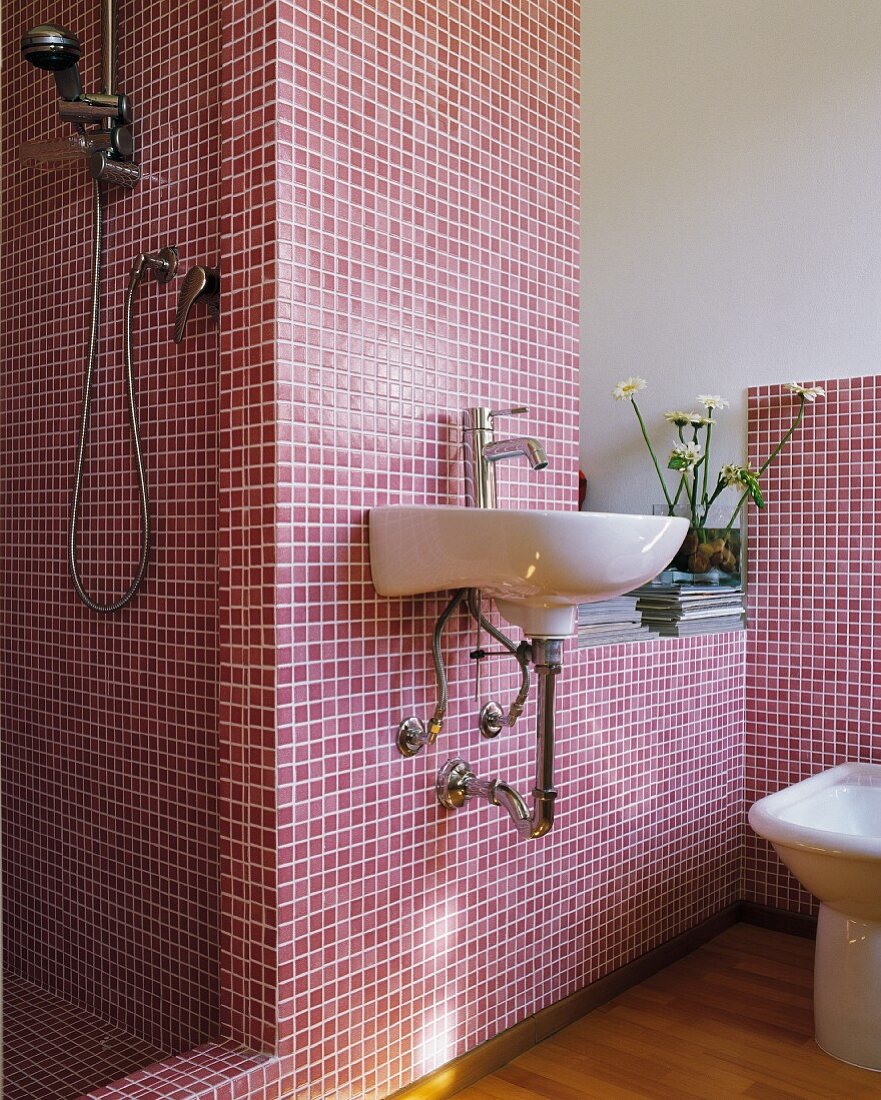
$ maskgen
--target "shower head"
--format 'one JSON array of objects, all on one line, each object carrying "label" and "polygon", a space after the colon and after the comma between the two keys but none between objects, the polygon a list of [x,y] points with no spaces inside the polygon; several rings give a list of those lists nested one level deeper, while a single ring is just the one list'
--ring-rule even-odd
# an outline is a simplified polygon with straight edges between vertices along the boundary
[{"label": "shower head", "polygon": [[33,28],[23,35],[21,43],[22,53],[25,59],[38,68],[53,72],[61,99],[73,101],[82,96],[83,90],[77,65],[82,53],[79,41],[71,31],[55,24],[44,24]]}]

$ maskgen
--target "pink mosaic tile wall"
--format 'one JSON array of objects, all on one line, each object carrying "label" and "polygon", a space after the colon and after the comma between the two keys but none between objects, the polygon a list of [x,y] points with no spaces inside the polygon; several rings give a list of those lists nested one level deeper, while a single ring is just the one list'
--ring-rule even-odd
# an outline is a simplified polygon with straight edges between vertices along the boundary
[{"label": "pink mosaic tile wall", "polygon": [[219,706],[221,879],[221,1025],[223,1036],[260,1052],[275,1048],[277,1016],[277,800],[275,583],[276,419],[276,205],[274,132],[276,112],[276,6],[247,0],[222,0],[221,237],[224,312],[220,351],[220,560],[219,564],[220,698]]},{"label": "pink mosaic tile wall", "polygon": [[[822,381],[828,396],[810,409],[790,448],[765,476],[768,510],[750,523],[750,626],[747,675],[746,805],[771,792],[846,760],[881,761],[878,691],[881,680],[877,643],[881,622],[881,605],[877,597],[880,568],[877,558],[879,500],[881,496],[881,377]],[[787,911],[810,912],[813,902],[777,858],[770,846],[746,829],[745,897]],[[752,461],[766,457],[790,422],[796,403],[778,387],[761,387],[749,392],[749,444]]]},{"label": "pink mosaic tile wall", "polygon": [[[495,744],[477,737],[470,633],[460,618],[450,632],[451,717],[435,751],[406,762],[393,749],[397,721],[434,705],[429,639],[442,599],[380,600],[370,586],[366,515],[375,503],[460,501],[459,412],[469,404],[530,405],[511,430],[533,432],[547,443],[553,467],[540,475],[509,465],[500,474],[503,503],[575,507],[578,409],[577,2],[465,0],[426,4],[311,0],[262,7],[226,0],[223,7],[220,229],[228,309],[220,346],[220,416],[211,419],[216,393],[200,392],[197,412],[162,422],[189,433],[179,459],[200,491],[212,483],[192,434],[220,432],[218,508],[178,513],[186,551],[129,618],[118,626],[88,624],[66,593],[63,560],[52,555],[63,526],[69,468],[48,463],[48,429],[66,421],[60,405],[39,421],[40,524],[31,521],[27,462],[1,465],[17,477],[7,564],[30,535],[60,611],[7,571],[7,647],[19,656],[9,687],[23,775],[46,730],[56,732],[74,678],[79,760],[92,767],[80,819],[105,826],[99,869],[110,869],[128,810],[126,769],[148,718],[170,765],[161,791],[173,805],[190,775],[191,734],[201,748],[198,790],[213,796],[214,764],[219,767],[221,922],[189,929],[191,958],[220,965],[222,1034],[279,1056],[245,1061],[232,1045],[207,1046],[95,1093],[103,1097],[373,1098],[377,1100],[735,901],[739,880],[744,638],[730,635],[568,653],[559,708],[558,826],[546,840],[523,844],[498,813],[483,805],[449,816],[433,800],[434,773],[448,755],[463,754],[479,769],[530,789],[533,710]],[[21,363],[13,438],[29,431],[36,401],[50,393],[50,357],[27,359],[16,328]],[[208,189],[180,194],[179,244],[198,223],[206,235],[184,249],[188,263],[214,254]],[[47,653],[57,674],[48,721],[32,683],[25,633],[47,616]],[[205,322],[196,341],[164,359],[193,386],[216,379]],[[204,631],[163,647],[187,609],[193,557],[205,565]],[[213,831],[198,817],[188,882],[215,889]],[[81,231],[83,186],[56,180],[37,208],[75,209]],[[129,909],[112,912],[121,985],[136,955],[126,937]],[[191,711],[219,651],[218,712]],[[145,430],[159,423],[162,373],[146,373]],[[514,673],[496,668],[485,674],[480,696],[513,694]],[[148,668],[147,687],[171,691],[185,673],[187,694],[158,709],[137,675]],[[14,820],[39,868],[48,833]],[[171,302],[155,292],[148,324],[166,334]],[[216,102],[206,88],[192,130],[202,140]],[[90,691],[93,668],[114,670],[98,707]],[[43,921],[30,897],[18,909],[33,933]],[[98,872],[91,866],[72,897],[83,905]],[[119,975],[100,961],[88,971],[97,985]],[[26,185],[13,167],[15,210],[24,209]],[[212,16],[187,9],[200,34],[210,35]],[[81,29],[90,24],[79,8],[57,13]],[[75,408],[77,372],[72,372],[62,406]],[[72,851],[91,851],[92,833],[72,836]],[[192,154],[207,174],[212,152],[198,143]],[[56,762],[43,752],[37,793]],[[86,669],[74,644],[86,640],[94,663]],[[209,718],[219,731],[219,756],[212,755]],[[51,122],[47,97],[33,126]],[[150,41],[168,50],[167,26]],[[177,206],[156,200],[157,220]],[[469,982],[451,982],[466,959]],[[45,891],[48,876],[25,871]]]},{"label": "pink mosaic tile wall", "polygon": [[[217,677],[217,337],[202,311],[179,349],[170,340],[178,284],[145,283],[134,310],[137,386],[155,523],[155,552],[145,588],[129,610],[100,618],[77,603],[66,573],[65,540],[86,337],[91,193],[83,165],[49,171],[22,166],[16,150],[23,141],[69,133],[56,117],[54,82],[19,59],[21,31],[50,17],[75,29],[83,41],[85,87],[98,85],[98,3],[82,0],[12,0],[3,10],[3,148],[2,417],[0,428],[0,591],[6,964],[24,977],[167,1049],[187,1049],[218,1028]],[[86,479],[82,551],[87,587],[104,598],[127,585],[136,551],[137,520],[123,400],[120,330],[123,288],[135,254],[171,243],[179,247],[182,267],[217,259],[219,10],[215,4],[125,4],[121,4],[120,84],[136,103],[138,155],[145,177],[134,194],[113,193],[109,201],[104,337]]]},{"label": "pink mosaic tile wall", "polygon": [[[309,745],[315,764],[330,773],[321,790],[323,816],[293,848],[298,877],[294,943],[281,931],[282,976],[292,975],[291,996],[282,1002],[280,1057],[249,1068],[235,1052],[212,1046],[91,1094],[104,1100],[211,1097],[215,1100],[378,1100],[672,937],[738,899],[741,841],[744,635],[730,634],[569,653],[560,717],[559,816],[553,832],[541,842],[527,846],[485,805],[453,818],[436,808],[431,791],[435,768],[455,748],[486,772],[494,769],[529,790],[528,731],[509,735],[507,745],[478,746],[461,661],[455,663],[451,729],[445,747],[426,760],[402,761],[395,753],[379,698],[359,712],[354,693],[322,704],[345,730],[361,729],[359,771]],[[378,616],[367,625],[365,643],[373,651],[390,620]],[[426,638],[410,634],[413,660]],[[421,689],[426,677],[421,673],[408,690]],[[377,799],[389,794],[387,814]]]},{"label": "pink mosaic tile wall", "polygon": [[[509,430],[534,433],[547,443],[553,465],[541,475],[511,463],[499,471],[503,503],[575,507],[578,393],[577,4],[572,0],[378,5],[314,1],[281,10],[279,81],[279,526],[278,533],[280,816],[280,1054],[294,1064],[293,1096],[381,1098],[734,901],[739,878],[743,639],[735,635],[568,654],[560,703],[559,818],[554,833],[532,846],[519,841],[500,814],[481,804],[454,816],[439,810],[432,793],[436,770],[449,755],[462,754],[480,770],[531,789],[534,710],[528,708],[519,730],[486,744],[477,734],[470,633],[460,618],[450,632],[450,720],[435,749],[412,761],[394,751],[394,730],[402,715],[429,712],[434,702],[429,639],[444,597],[382,600],[370,586],[366,518],[376,503],[461,503],[460,412],[470,404],[530,406]],[[514,674],[495,668],[485,675],[480,696],[514,694]]]},{"label": "pink mosaic tile wall", "polygon": [[[615,647],[585,656],[569,653],[559,718],[559,814],[553,834],[531,847],[518,840],[500,814],[480,804],[455,817],[437,809],[432,790],[435,768],[449,755],[459,751],[484,774],[500,774],[528,792],[532,778],[530,709],[523,730],[491,746],[478,745],[463,662],[454,664],[453,719],[441,745],[425,759],[406,762],[395,757],[383,699],[420,694],[428,675],[395,689],[394,654],[384,657],[390,687],[370,686],[363,711],[358,709],[358,691],[323,703],[364,761],[354,770],[313,740],[308,773],[319,776],[322,817],[294,847],[302,901],[297,907],[288,1040],[296,1054],[296,1097],[382,1097],[631,960],[736,900],[739,881],[743,674],[743,635]],[[379,616],[364,632],[369,651],[399,621]],[[405,636],[414,665],[427,641],[427,623]],[[403,605],[401,616],[417,615],[415,605]]]}]

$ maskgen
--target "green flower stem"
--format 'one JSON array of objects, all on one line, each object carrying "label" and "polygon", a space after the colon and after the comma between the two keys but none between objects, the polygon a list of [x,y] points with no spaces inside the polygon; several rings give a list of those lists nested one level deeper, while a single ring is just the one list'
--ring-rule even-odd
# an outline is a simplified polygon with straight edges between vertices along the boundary
[{"label": "green flower stem", "polygon": [[671,499],[663,476],[649,438],[645,424],[634,398],[631,398],[631,403],[638,419],[643,436],[651,457],[663,491],[666,503],[672,515],[673,503]]},{"label": "green flower stem", "polygon": [[775,449],[771,455],[761,467],[758,472],[758,477],[762,474],[774,460],[785,445],[790,439],[800,424],[803,417],[806,401],[804,395],[800,395],[800,407],[796,418],[792,425]]},{"label": "green flower stem", "polygon": [[707,509],[708,478],[712,424],[707,424],[706,438],[704,452],[704,464],[702,484],[701,500],[703,508]]},{"label": "green flower stem", "polygon": [[706,528],[710,510],[713,504],[727,486],[724,481],[720,478],[712,495],[705,502],[703,506],[704,510],[700,524],[701,528]]},{"label": "green flower stem", "polygon": [[[806,401],[803,393],[800,397],[800,405],[798,413],[794,421],[770,456],[760,468],[757,475],[760,477],[776,458],[799,426],[803,417]],[[724,530],[724,536],[729,533],[736,519],[749,496],[748,489],[741,496],[732,516]]]},{"label": "green flower stem", "polygon": [[697,498],[699,479],[699,468],[703,460],[701,460],[691,469],[692,483],[689,501],[690,505],[691,521],[693,527],[697,528]]}]

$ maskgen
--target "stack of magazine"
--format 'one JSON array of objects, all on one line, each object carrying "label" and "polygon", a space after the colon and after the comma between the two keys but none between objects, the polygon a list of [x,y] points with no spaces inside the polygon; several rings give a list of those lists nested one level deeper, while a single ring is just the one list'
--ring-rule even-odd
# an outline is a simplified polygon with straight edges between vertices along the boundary
[{"label": "stack of magazine", "polygon": [[651,630],[643,624],[640,611],[637,607],[637,596],[635,593],[597,602],[579,605],[577,609],[577,637],[579,647],[614,644],[620,642],[627,642],[651,635]]},{"label": "stack of magazine", "polygon": [[636,606],[641,615],[642,624],[652,632],[665,636],[679,637],[744,629],[743,586],[712,584],[687,584],[652,582],[635,591]]}]

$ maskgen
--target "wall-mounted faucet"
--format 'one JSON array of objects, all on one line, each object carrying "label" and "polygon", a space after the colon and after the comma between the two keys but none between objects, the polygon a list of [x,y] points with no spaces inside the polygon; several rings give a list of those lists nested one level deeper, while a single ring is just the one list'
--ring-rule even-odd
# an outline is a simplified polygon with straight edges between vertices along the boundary
[{"label": "wall-mounted faucet", "polygon": [[495,466],[497,462],[510,458],[525,457],[534,470],[544,469],[548,464],[547,456],[540,442],[531,436],[499,440],[495,440],[495,419],[499,417],[524,414],[529,411],[526,407],[521,406],[496,411],[488,407],[475,407],[466,409],[463,415],[463,427],[466,505],[484,508],[497,508]]}]

